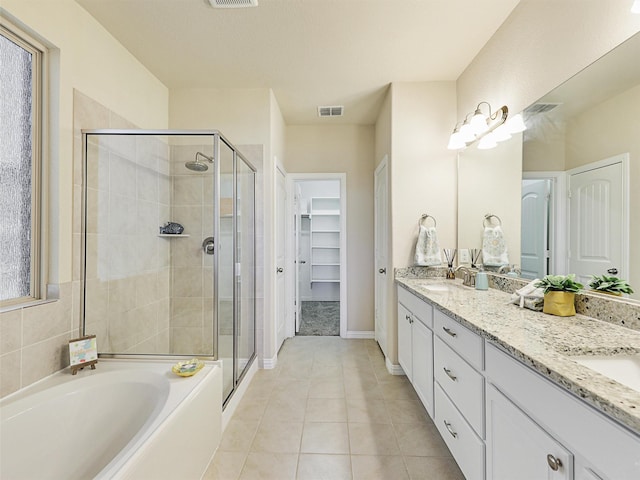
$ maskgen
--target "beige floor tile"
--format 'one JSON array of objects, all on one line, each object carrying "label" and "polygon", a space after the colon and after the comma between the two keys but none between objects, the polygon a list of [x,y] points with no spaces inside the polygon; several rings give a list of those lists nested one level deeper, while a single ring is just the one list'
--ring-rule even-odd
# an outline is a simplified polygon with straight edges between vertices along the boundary
[{"label": "beige floor tile", "polygon": [[299,379],[290,379],[282,376],[279,381],[276,383],[271,395],[273,399],[274,397],[284,398],[307,398],[309,393],[310,384],[310,380],[306,379],[301,380]]},{"label": "beige floor tile", "polygon": [[418,423],[430,421],[427,413],[420,401],[402,400],[385,400],[389,414],[393,423],[395,424]]},{"label": "beige floor tile", "polygon": [[391,423],[391,419],[387,410],[385,400],[373,398],[372,399],[357,397],[347,397],[347,418],[350,423],[370,423],[387,424]]},{"label": "beige floor tile", "polygon": [[346,423],[323,423],[316,422],[312,423],[304,423],[300,452],[305,453],[338,454],[347,454],[350,452],[349,441],[349,433]]},{"label": "beige floor tile", "polygon": [[342,379],[343,375],[342,366],[341,364],[326,364],[321,361],[315,360],[314,361],[311,372],[311,379]]},{"label": "beige floor tile", "polygon": [[411,480],[466,480],[455,461],[451,458],[423,457],[410,457],[403,457]]},{"label": "beige floor tile", "polygon": [[386,380],[388,381],[381,381],[380,384],[383,396],[385,400],[394,401],[400,400],[417,402],[419,399],[412,385],[407,381],[401,381],[399,382]]},{"label": "beige floor tile", "polygon": [[345,399],[341,398],[334,399],[320,398],[309,398],[307,401],[307,407],[305,417],[305,422],[347,422],[347,409]]},{"label": "beige floor tile", "polygon": [[300,445],[303,423],[293,422],[286,422],[270,421],[268,420],[261,423],[257,431],[251,447],[251,452],[288,453],[298,453],[300,449]]},{"label": "beige floor tile", "polygon": [[349,423],[349,436],[351,451],[352,455],[399,455],[400,453],[392,425],[386,424]]},{"label": "beige floor tile", "polygon": [[402,456],[379,456],[357,455],[352,455],[351,457],[353,476],[353,480],[410,480],[407,471]]},{"label": "beige floor tile", "polygon": [[237,480],[239,477],[245,462],[248,453],[240,452],[229,452],[217,451],[212,460],[207,470],[201,480]]},{"label": "beige floor tile", "polygon": [[253,398],[244,396],[233,415],[233,419],[248,421],[260,421],[262,418],[268,403],[268,398]]},{"label": "beige floor tile", "polygon": [[303,422],[305,415],[307,399],[305,398],[295,398],[276,396],[268,401],[263,418],[273,421]]},{"label": "beige floor tile", "polygon": [[436,428],[433,424],[422,422],[407,424],[394,424],[394,428],[399,447],[402,455],[409,456],[442,457],[451,457],[451,454]]},{"label": "beige floor tile", "polygon": [[345,398],[345,388],[342,379],[317,379],[312,381],[309,391],[309,398]]},{"label": "beige floor tile", "polygon": [[297,480],[352,480],[350,455],[344,455],[305,454],[301,453],[298,461]]},{"label": "beige floor tile", "polygon": [[241,473],[240,480],[295,480],[298,454],[282,454],[251,452],[247,457],[244,467]]},{"label": "beige floor tile", "polygon": [[348,398],[373,399],[384,399],[382,389],[378,383],[360,383],[356,381],[352,382],[345,380],[345,396]]},{"label": "beige floor tile", "polygon": [[219,448],[220,451],[233,452],[248,452],[254,439],[257,430],[260,422],[256,420],[247,421],[239,419],[234,415],[223,434]]}]

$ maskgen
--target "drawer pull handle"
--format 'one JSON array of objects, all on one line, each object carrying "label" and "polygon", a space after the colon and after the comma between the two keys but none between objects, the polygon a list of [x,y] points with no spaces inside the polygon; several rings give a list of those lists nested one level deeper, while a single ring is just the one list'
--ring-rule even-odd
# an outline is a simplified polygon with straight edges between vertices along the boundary
[{"label": "drawer pull handle", "polygon": [[557,471],[563,466],[561,460],[557,458],[551,454],[547,454],[547,462],[549,466],[553,471]]},{"label": "drawer pull handle", "polygon": [[457,438],[458,434],[453,430],[450,423],[445,420],[444,419],[444,423],[446,428],[453,438]]},{"label": "drawer pull handle", "polygon": [[448,334],[453,337],[457,337],[457,334],[453,331],[447,327],[442,326],[443,330]]},{"label": "drawer pull handle", "polygon": [[457,381],[457,376],[453,375],[450,370],[445,367],[443,367],[443,369],[447,376],[453,381]]}]

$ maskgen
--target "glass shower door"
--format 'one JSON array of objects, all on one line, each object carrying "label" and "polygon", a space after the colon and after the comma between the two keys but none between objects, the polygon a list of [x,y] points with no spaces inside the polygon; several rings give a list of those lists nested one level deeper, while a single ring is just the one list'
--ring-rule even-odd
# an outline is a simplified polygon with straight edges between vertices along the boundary
[{"label": "glass shower door", "polygon": [[234,207],[234,150],[220,138],[219,143],[219,199],[218,203],[219,223],[219,233],[216,239],[217,247],[217,263],[218,275],[217,298],[218,346],[218,357],[223,366],[223,399],[227,399],[235,387],[234,364],[235,349],[234,340],[234,276]]},{"label": "glass shower door", "polygon": [[255,174],[239,155],[237,155],[236,171],[236,262],[238,270],[236,273],[237,323],[237,365],[236,378],[240,378],[244,373],[255,352],[255,196]]}]

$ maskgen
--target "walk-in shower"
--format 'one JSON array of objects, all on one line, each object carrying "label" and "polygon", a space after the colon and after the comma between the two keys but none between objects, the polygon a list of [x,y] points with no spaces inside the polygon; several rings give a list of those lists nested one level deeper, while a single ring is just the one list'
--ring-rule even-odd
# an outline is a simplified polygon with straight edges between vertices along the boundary
[{"label": "walk-in shower", "polygon": [[223,364],[225,400],[229,397],[255,357],[255,167],[218,131],[85,130],[83,134],[84,160],[83,203],[83,285],[84,291],[83,314],[85,334],[97,334],[98,349],[103,355],[198,356],[219,359]]}]

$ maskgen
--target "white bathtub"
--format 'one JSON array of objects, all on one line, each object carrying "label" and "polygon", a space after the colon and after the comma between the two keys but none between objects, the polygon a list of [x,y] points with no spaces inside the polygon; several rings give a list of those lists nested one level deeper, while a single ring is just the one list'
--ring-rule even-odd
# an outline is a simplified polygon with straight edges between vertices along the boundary
[{"label": "white bathtub", "polygon": [[0,401],[0,476],[1,480],[90,479],[197,479],[201,477],[220,440],[221,432],[222,384],[221,368],[216,363],[208,363],[197,375],[187,378],[178,377],[169,371],[174,361],[101,360],[94,371],[85,369],[73,377],[67,369]]}]

